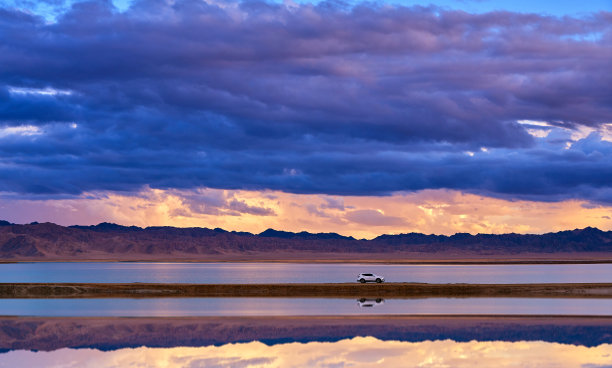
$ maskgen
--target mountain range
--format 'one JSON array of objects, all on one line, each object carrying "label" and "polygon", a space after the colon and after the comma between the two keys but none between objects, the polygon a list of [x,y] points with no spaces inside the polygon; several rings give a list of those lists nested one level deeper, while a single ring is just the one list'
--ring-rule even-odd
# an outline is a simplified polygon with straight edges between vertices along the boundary
[{"label": "mountain range", "polygon": [[62,226],[51,223],[12,224],[6,221],[0,221],[0,259],[5,261],[30,260],[234,260],[375,259],[425,259],[520,258],[527,255],[544,259],[585,257],[590,258],[612,257],[612,231],[603,231],[592,227],[538,235],[532,234],[476,234],[458,233],[450,236],[415,233],[392,235],[382,235],[370,240],[358,239],[333,233],[286,232],[270,229],[258,234],[203,228],[149,227],[123,226],[110,223],[103,223],[93,226]]}]

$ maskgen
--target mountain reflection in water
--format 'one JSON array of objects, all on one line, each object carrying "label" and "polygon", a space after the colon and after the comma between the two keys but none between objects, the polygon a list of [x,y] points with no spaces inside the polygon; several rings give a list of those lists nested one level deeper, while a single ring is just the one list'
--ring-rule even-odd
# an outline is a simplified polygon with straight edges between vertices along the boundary
[{"label": "mountain reflection in water", "polygon": [[[8,317],[0,318],[0,352],[19,350],[51,351],[66,348],[93,348],[101,350],[116,350],[124,348],[149,347],[196,347],[257,341],[270,345],[294,342],[335,342],[361,336],[370,336],[378,339],[411,342],[442,340],[451,340],[459,342],[480,341],[504,341],[508,342],[531,341],[541,341],[590,347],[612,343],[612,317],[571,317],[447,316],[418,316],[346,317],[190,317],[168,318],[88,318]],[[7,355],[0,354],[0,363]]]},{"label": "mountain reflection in water", "polygon": [[612,359],[612,345],[606,344],[590,347],[535,341],[506,342],[500,341],[481,342],[477,341],[461,342],[446,340],[416,342],[384,341],[371,337],[356,337],[331,343],[314,342],[304,343],[286,343],[269,346],[258,341],[218,346],[194,347],[121,349],[107,352],[89,349],[62,349],[50,352],[13,351],[0,356],[0,366],[11,366],[48,367],[53,366],[76,367],[112,367],[123,366],[180,367],[236,366],[245,367],[318,367],[342,366],[361,367],[402,367],[411,366],[434,367],[465,367],[482,366],[509,367],[526,366],[549,367],[600,367],[609,365]]}]

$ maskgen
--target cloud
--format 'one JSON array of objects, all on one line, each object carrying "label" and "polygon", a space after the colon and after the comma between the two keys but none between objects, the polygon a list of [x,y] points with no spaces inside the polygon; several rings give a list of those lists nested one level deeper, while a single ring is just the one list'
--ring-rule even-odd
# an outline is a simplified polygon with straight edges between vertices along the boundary
[{"label": "cloud", "polygon": [[0,139],[11,136],[31,136],[41,134],[39,127],[30,125],[20,126],[0,127]]},{"label": "cloud", "polygon": [[234,199],[229,204],[229,208],[240,213],[246,213],[254,215],[265,216],[275,215],[275,213],[272,209],[268,208],[261,207],[255,206],[251,206],[244,202]]},{"label": "cloud", "polygon": [[[23,198],[75,196],[100,191],[137,193],[147,187],[164,190],[190,190],[202,187],[232,190],[273,190],[292,193],[343,195],[388,195],[396,192],[446,188],[502,198],[550,201],[580,199],[612,204],[612,142],[607,140],[612,112],[612,78],[609,72],[612,14],[603,11],[579,18],[500,12],[473,14],[433,7],[380,6],[363,3],[348,8],[335,3],[288,5],[259,2],[152,1],[140,0],[121,13],[108,2],[78,2],[53,22],[9,8],[0,9],[0,126],[3,131],[45,131],[35,136],[0,134],[0,192],[15,193]],[[221,207],[194,199],[187,204],[196,212],[232,211],[271,215],[265,207],[228,200]],[[546,126],[525,125],[518,121],[545,122]],[[329,200],[327,209],[343,209]]]},{"label": "cloud", "polygon": [[344,210],[345,208],[344,202],[343,198],[325,197],[325,204],[321,205],[321,208],[326,209],[331,209]]},{"label": "cloud", "polygon": [[[171,192],[170,194],[179,196],[183,206],[188,208],[193,214],[212,215],[222,216],[224,215],[239,216],[242,214],[247,214],[259,216],[276,216],[275,210],[263,206],[264,201],[259,201],[260,205],[250,205],[243,199],[237,199],[235,193],[231,191],[217,190],[200,190],[193,191]],[[174,214],[188,217],[192,215],[183,209],[176,209],[181,211]]]},{"label": "cloud", "polygon": [[382,234],[392,234],[416,232],[451,235],[457,233],[545,233],[592,226],[605,230],[612,230],[611,214],[612,206],[591,205],[587,202],[572,200],[551,203],[519,200],[506,200],[446,190],[426,190],[413,193],[398,192],[388,196],[344,196],[345,209],[326,209],[328,196],[322,195],[237,190],[233,191],[205,188],[195,190],[170,190],[148,189],[136,194],[88,193],[77,198],[26,200],[17,195],[0,199],[0,220],[7,220],[14,223],[53,222],[63,225],[88,225],[108,222],[144,227],[153,226],[203,227],[258,233],[270,228],[296,232],[333,232],[358,238],[372,238]]},{"label": "cloud", "polygon": [[407,223],[404,219],[397,217],[384,215],[381,211],[369,209],[365,209],[363,210],[357,210],[348,212],[345,216],[346,219],[353,222],[369,226],[396,226],[407,225]]}]

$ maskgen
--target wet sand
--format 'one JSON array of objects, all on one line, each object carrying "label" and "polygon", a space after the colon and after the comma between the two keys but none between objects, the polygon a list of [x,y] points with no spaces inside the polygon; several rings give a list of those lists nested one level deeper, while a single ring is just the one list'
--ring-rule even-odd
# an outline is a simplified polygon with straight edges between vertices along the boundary
[{"label": "wet sand", "polygon": [[309,297],[332,298],[414,298],[437,297],[513,297],[554,298],[612,298],[612,283],[565,283],[543,284],[437,284],[415,283],[393,283],[371,284],[347,283],[272,284],[169,284],[147,283],[1,283],[0,288],[0,298],[66,298],[171,297]]}]

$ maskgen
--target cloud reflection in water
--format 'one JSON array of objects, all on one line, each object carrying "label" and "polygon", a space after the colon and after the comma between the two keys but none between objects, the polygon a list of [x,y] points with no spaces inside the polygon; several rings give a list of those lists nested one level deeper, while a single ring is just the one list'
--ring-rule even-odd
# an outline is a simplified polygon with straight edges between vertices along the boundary
[{"label": "cloud reflection in water", "polygon": [[0,367],[18,366],[41,367],[115,367],[119,366],[142,367],[198,367],[221,366],[244,367],[327,367],[331,366],[378,367],[418,366],[423,367],[458,367],[487,366],[505,367],[526,366],[549,367],[604,366],[610,363],[612,355],[612,344],[604,344],[594,347],[589,347],[537,341],[504,342],[500,341],[482,342],[457,342],[450,340],[416,342],[384,341],[371,337],[357,337],[330,343],[324,342],[292,343],[269,346],[257,341],[246,343],[201,347],[152,348],[121,349],[107,352],[89,349],[61,349],[50,352],[12,351],[0,356]]}]

